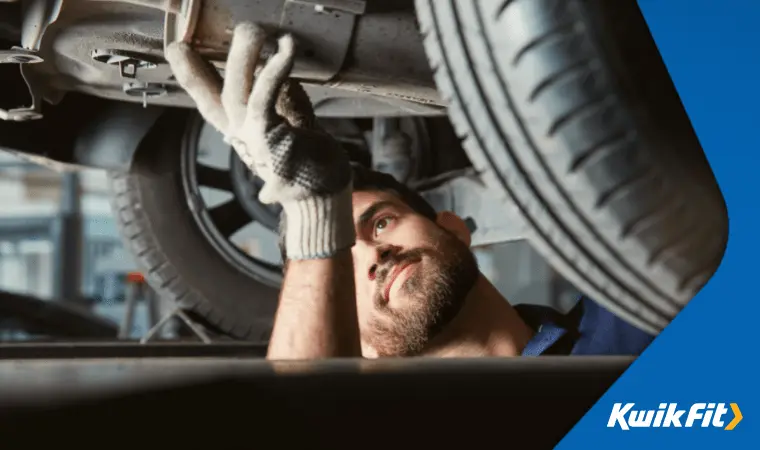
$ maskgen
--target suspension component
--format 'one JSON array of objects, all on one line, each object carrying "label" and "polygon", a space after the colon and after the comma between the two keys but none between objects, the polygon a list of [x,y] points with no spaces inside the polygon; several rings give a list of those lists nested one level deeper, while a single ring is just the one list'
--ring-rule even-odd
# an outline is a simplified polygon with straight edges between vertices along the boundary
[{"label": "suspension component", "polygon": [[142,70],[153,69],[157,67],[158,62],[151,60],[148,56],[135,52],[110,49],[96,49],[91,52],[91,56],[93,60],[109,65],[118,66],[122,78],[136,79],[137,75],[138,69]]},{"label": "suspension component", "polygon": [[[223,68],[225,57],[229,49],[231,33],[236,23],[242,20],[253,20],[264,28],[292,33],[300,43],[292,75],[297,78],[319,81],[328,81],[338,74],[348,53],[357,17],[365,12],[365,0],[332,0],[324,1],[302,0],[286,0],[282,2],[260,2],[253,4],[236,0],[182,0],[178,13],[167,12],[165,22],[165,45],[179,41],[191,43],[195,49],[206,56],[219,68]],[[275,41],[266,43],[262,52],[265,58],[275,50]]]}]

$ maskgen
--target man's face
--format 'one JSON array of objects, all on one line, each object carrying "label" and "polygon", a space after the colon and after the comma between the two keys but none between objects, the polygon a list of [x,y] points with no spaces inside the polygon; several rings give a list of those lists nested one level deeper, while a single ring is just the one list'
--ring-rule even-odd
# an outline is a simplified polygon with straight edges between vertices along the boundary
[{"label": "man's face", "polygon": [[363,348],[366,356],[411,356],[419,353],[431,338],[457,314],[479,274],[476,261],[468,246],[452,232],[417,213],[393,194],[375,191],[353,193],[353,211],[358,243],[352,249],[354,262],[357,304]]}]

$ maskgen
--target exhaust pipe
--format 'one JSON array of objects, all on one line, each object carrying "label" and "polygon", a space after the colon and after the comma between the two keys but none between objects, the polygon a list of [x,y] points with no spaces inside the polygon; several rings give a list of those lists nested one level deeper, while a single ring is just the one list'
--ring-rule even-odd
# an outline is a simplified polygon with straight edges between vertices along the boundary
[{"label": "exhaust pipe", "polygon": [[[264,60],[276,50],[276,34],[287,31],[294,36],[298,44],[292,76],[306,83],[339,88],[361,93],[367,93],[434,106],[444,106],[436,89],[417,25],[413,5],[402,9],[382,9],[385,2],[373,2],[374,10],[362,0],[267,0],[255,2],[236,0],[169,0],[173,8],[166,13],[164,36],[165,45],[178,41],[186,42],[223,71],[233,30],[236,24],[243,21],[251,21],[268,30],[273,37],[264,47],[262,54]],[[129,0],[135,3],[143,1],[154,6],[162,0]]]}]

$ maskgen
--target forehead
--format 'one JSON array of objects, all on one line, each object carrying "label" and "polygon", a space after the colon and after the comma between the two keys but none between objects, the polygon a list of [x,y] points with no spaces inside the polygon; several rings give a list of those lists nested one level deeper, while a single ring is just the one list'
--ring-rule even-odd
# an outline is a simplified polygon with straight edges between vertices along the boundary
[{"label": "forehead", "polygon": [[352,193],[353,215],[355,218],[362,214],[365,210],[374,204],[380,202],[392,202],[395,206],[404,207],[407,205],[398,197],[392,193],[381,191],[356,191]]}]

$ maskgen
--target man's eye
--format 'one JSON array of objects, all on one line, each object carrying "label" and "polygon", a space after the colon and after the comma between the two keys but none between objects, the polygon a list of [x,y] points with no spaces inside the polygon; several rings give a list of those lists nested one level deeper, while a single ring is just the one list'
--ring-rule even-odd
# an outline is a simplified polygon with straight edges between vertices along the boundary
[{"label": "man's eye", "polygon": [[386,229],[391,223],[393,221],[393,217],[387,216],[380,219],[375,222],[375,233],[376,235],[380,233]]}]

